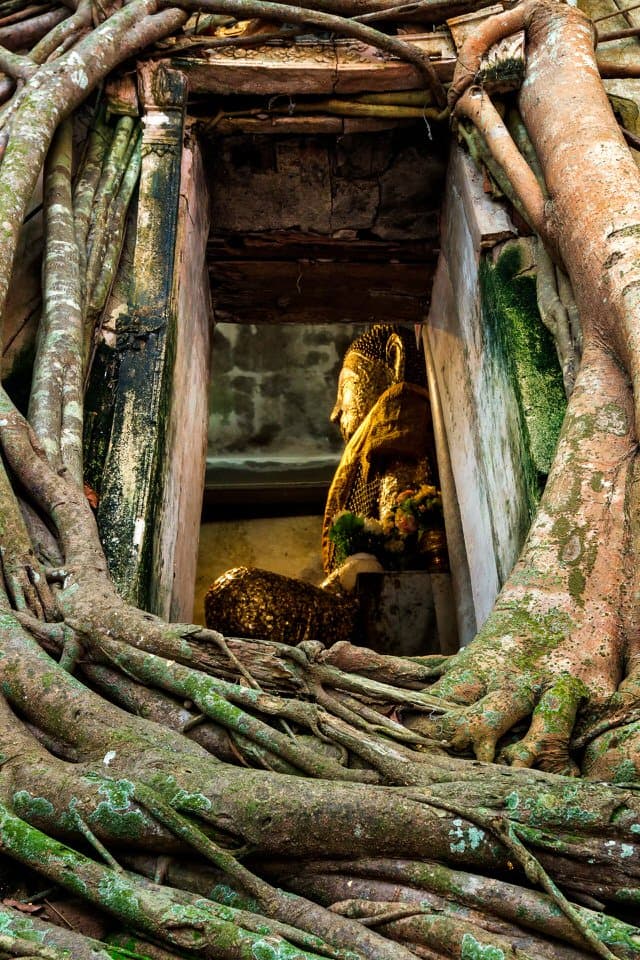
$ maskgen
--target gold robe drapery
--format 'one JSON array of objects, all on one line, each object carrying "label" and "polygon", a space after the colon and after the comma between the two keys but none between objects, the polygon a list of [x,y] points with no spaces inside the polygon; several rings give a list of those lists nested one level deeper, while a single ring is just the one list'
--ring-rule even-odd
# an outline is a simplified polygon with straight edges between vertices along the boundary
[{"label": "gold robe drapery", "polygon": [[403,382],[392,386],[385,391],[347,444],[329,490],[324,517],[322,539],[323,563],[327,575],[333,570],[335,549],[328,536],[332,523],[340,511],[349,510],[357,514],[379,519],[391,501],[404,489],[438,481],[435,475],[435,450],[428,390],[413,384]]}]

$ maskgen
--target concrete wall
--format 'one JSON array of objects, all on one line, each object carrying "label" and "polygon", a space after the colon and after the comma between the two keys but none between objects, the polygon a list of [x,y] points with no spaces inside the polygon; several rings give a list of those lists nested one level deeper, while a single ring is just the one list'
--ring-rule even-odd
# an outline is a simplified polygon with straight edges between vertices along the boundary
[{"label": "concrete wall", "polygon": [[330,470],[338,462],[343,446],[338,429],[330,423],[329,417],[334,404],[339,371],[346,348],[362,328],[355,325],[246,325],[223,323],[215,326],[213,346],[213,367],[210,391],[208,477],[211,482],[234,467],[252,470],[294,466],[302,460]]}]

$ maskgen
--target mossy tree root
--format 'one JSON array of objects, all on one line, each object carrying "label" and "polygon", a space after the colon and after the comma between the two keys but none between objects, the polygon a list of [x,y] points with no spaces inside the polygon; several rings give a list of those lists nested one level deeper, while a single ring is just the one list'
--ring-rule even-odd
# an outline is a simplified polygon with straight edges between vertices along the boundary
[{"label": "mossy tree root", "polygon": [[[628,383],[618,363],[597,345],[587,342],[581,368],[569,403],[551,473],[521,557],[502,590],[494,609],[474,642],[446,665],[445,674],[431,690],[467,707],[429,722],[419,718],[408,723],[428,736],[447,739],[456,750],[474,749],[479,759],[492,760],[498,743],[517,723],[531,718],[528,734],[502,754],[505,762],[575,774],[577,770],[571,744],[576,716],[600,705],[614,694],[623,677],[628,651],[624,629],[622,583],[612,582],[611,569],[625,569],[629,545],[627,523],[628,474],[636,451],[633,403]],[[602,397],[601,415],[594,414],[590,401],[596,392]],[[608,541],[602,541],[600,531],[607,529]]]},{"label": "mossy tree root", "polygon": [[[281,884],[328,904],[351,897],[377,902],[386,900],[392,894],[409,907],[423,903],[453,912],[462,905],[473,911],[503,920],[539,934],[553,937],[571,946],[585,947],[585,941],[579,929],[559,911],[554,902],[545,894],[486,876],[479,885],[476,876],[435,863],[396,860],[356,861],[323,861],[300,863],[298,875],[291,875],[297,865],[275,865],[274,872]],[[637,956],[638,928],[585,907],[576,906],[583,920],[605,945],[622,958]]]},{"label": "mossy tree root", "polygon": [[52,466],[59,471],[64,467],[77,485],[81,487],[83,478],[83,325],[78,255],[74,226],[71,183],[73,159],[71,122],[68,118],[58,128],[52,142],[45,168],[44,203],[45,217],[44,298],[29,405],[29,421]]},{"label": "mossy tree root", "polygon": [[[486,938],[476,919],[501,897],[499,888],[476,892],[474,920],[445,910],[406,917],[416,907],[345,905],[334,912],[272,887],[258,857],[344,857],[344,875],[353,875],[350,860],[377,852],[380,857],[424,857],[473,871],[501,871],[548,886],[550,899],[533,898],[539,912],[559,903],[567,916],[555,915],[557,930],[590,922],[554,886],[570,879],[572,890],[613,904],[638,902],[640,805],[634,792],[518,770],[498,770],[434,753],[432,739],[488,759],[516,723],[531,718],[530,730],[502,755],[514,764],[571,769],[574,721],[615,692],[633,648],[625,643],[622,592],[604,585],[608,571],[631,557],[624,511],[636,448],[631,395],[620,365],[593,342],[594,317],[587,313],[585,357],[547,494],[523,558],[479,641],[458,659],[401,664],[342,647],[336,652],[229,641],[189,624],[171,625],[122,603],[108,576],[94,520],[78,482],[81,473],[63,455],[63,419],[41,429],[50,459],[4,392],[0,391],[0,441],[9,476],[0,478],[2,541],[18,530],[12,480],[57,533],[62,557],[52,610],[29,600],[5,551],[8,597],[0,591],[0,684],[8,702],[0,701],[0,835],[5,852],[174,952],[231,958],[360,957],[397,960],[411,956],[526,957],[528,947]],[[6,149],[0,171],[0,306],[4,303],[18,234],[37,176],[59,124],[121,61],[182,26],[188,14],[177,6],[160,11],[155,0],[134,0],[81,38],[84,3],[28,57],[2,50],[1,61],[25,84],[3,115]],[[110,284],[106,262],[116,258],[126,204],[138,172],[137,135],[125,119],[111,142],[100,116],[77,182],[70,225],[69,125],[62,128],[49,155],[50,180],[64,176],[62,219],[54,223],[78,258],[73,304],[90,314]],[[181,702],[190,702],[189,725],[208,715],[279,763],[314,779],[229,766],[177,731],[111,705],[72,673],[104,685],[125,677],[119,701],[144,713],[140,685],[148,683],[152,710],[177,722]],[[442,91],[426,55],[405,41],[319,11],[254,0],[202,0],[206,9],[320,26],[370,43],[415,65],[431,85],[434,102],[441,103]],[[210,862],[246,902],[232,907],[124,871],[122,853],[195,854],[193,873],[206,881]],[[516,189],[527,192],[534,222],[566,251],[526,170],[511,151],[505,163],[517,162]],[[487,23],[473,43],[479,56],[488,39],[524,23],[520,8]],[[416,713],[428,734],[400,733],[394,720],[375,719],[377,708]],[[604,957],[626,930],[602,926],[588,943]],[[343,747],[335,756],[324,755],[304,738],[308,730]],[[463,903],[470,887],[448,876],[449,890]],[[585,664],[583,652],[596,623],[599,643]],[[0,952],[21,951],[13,940],[0,940]],[[114,217],[105,234],[98,228],[108,208]],[[61,653],[58,664],[34,641]],[[526,0],[526,15],[547,5]],[[42,390],[53,391],[43,363]],[[373,912],[383,932],[367,929]],[[635,955],[630,934],[624,956]],[[629,359],[614,336],[621,362]],[[474,50],[463,64],[473,72]],[[38,68],[43,51],[54,57]],[[435,691],[422,689],[439,676]],[[465,806],[451,801],[464,792]]]}]

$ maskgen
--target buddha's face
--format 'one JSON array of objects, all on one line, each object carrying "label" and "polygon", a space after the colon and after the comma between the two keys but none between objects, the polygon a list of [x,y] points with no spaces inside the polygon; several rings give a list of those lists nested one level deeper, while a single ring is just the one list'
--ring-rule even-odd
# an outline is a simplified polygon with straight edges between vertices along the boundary
[{"label": "buddha's face", "polygon": [[353,352],[347,354],[339,377],[336,403],[330,417],[332,423],[338,424],[344,441],[348,441],[353,435],[375,404],[379,397],[390,384],[389,376],[384,364],[373,362]]}]

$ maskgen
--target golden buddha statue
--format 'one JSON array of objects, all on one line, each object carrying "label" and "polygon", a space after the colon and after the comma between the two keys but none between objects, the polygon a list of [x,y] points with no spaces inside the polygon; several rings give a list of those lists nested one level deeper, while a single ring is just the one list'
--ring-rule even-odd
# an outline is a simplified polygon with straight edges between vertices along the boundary
[{"label": "golden buddha statue", "polygon": [[[353,592],[358,574],[385,569],[373,550],[345,557],[336,548],[335,523],[346,512],[366,531],[366,524],[377,532],[394,513],[405,496],[421,489],[436,494],[437,480],[433,432],[424,363],[418,351],[412,330],[386,325],[375,325],[353,342],[345,355],[331,421],[339,425],[346,446],[328,494],[323,525],[322,548],[326,580],[319,586],[255,568],[236,567],[214,581],[205,598],[206,625],[229,635],[269,639],[292,644],[316,638],[328,646],[340,640],[353,640],[357,624],[358,600]],[[421,552],[427,569],[446,569],[446,546],[441,522],[435,522],[432,530],[423,531]]]},{"label": "golden buddha statue", "polygon": [[[335,518],[343,511],[382,521],[393,511],[403,491],[416,491],[428,484],[437,487],[436,462],[431,415],[423,360],[417,349],[412,330],[377,324],[353,342],[346,353],[339,379],[337,400],[331,415],[332,422],[339,424],[346,446],[329,491],[324,516],[322,544],[325,573],[331,575],[337,567],[336,552],[331,533]],[[439,559],[431,549],[433,563],[446,561],[446,549]]]}]

